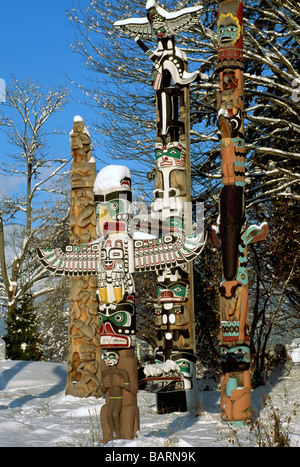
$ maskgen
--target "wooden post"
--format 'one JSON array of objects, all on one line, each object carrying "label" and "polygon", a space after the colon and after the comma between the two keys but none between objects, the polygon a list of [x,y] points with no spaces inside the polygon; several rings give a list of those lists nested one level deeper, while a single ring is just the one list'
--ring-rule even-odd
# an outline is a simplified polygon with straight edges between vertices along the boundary
[{"label": "wooden post", "polygon": [[220,337],[222,374],[221,379],[221,416],[222,420],[240,424],[252,418],[250,364],[250,342],[248,316],[248,284],[247,261],[247,244],[264,239],[269,231],[266,223],[246,228],[245,187],[245,162],[243,78],[243,0],[223,0],[219,2],[217,27],[218,49],[217,69],[220,81],[220,90],[217,95],[218,121],[221,139],[222,186],[220,196],[220,224],[215,230],[215,243],[220,242],[222,254],[223,274],[220,290]]},{"label": "wooden post", "polygon": [[[80,397],[99,396],[103,394],[100,387],[100,365],[101,361],[99,327],[97,311],[97,276],[82,275],[70,278],[70,304],[69,327],[69,357],[66,390],[66,394]],[[87,244],[97,238],[93,188],[96,174],[96,165],[91,157],[90,146],[90,136],[81,117],[75,117],[72,130],[70,134],[71,152],[74,159],[71,165],[71,188],[70,211],[70,241],[71,245]]]},{"label": "wooden post", "polygon": [[[153,204],[154,211],[159,213],[162,227],[162,234],[166,233],[168,228],[175,235],[192,234],[191,204],[190,145],[189,86],[176,84],[176,77],[167,71],[167,63],[162,62],[163,77],[161,81],[161,89],[158,93],[157,105],[156,172],[155,192],[163,193],[163,198],[158,198]],[[158,272],[158,306],[156,310],[156,322],[158,330],[158,350],[156,356],[157,360],[163,362],[169,359],[175,361],[182,370],[184,377],[184,390],[175,392],[158,392],[157,397],[158,412],[197,410],[197,393],[195,353],[194,289],[193,284],[193,266],[191,261],[182,268],[172,269],[164,273]],[[176,54],[174,38],[164,40],[163,48],[179,60]],[[185,287],[185,294],[179,299],[174,292],[176,286]],[[188,63],[180,61],[186,72]],[[165,93],[165,98],[160,97]],[[175,82],[171,83],[172,78]]]},{"label": "wooden post", "polygon": [[132,199],[130,171],[124,166],[111,165],[101,169],[97,176],[94,187],[95,205],[98,232],[101,239],[101,257],[98,269],[98,296],[99,304],[98,313],[100,321],[100,342],[101,348],[104,352],[104,357],[101,364],[101,389],[106,395],[106,403],[101,409],[101,425],[103,432],[103,441],[107,442],[113,438],[132,439],[137,436],[137,431],[139,427],[139,410],[137,404],[138,381],[137,360],[135,356],[135,338],[136,326],[135,291],[133,275],[133,241],[128,231],[128,224],[131,217],[130,208]]},{"label": "wooden post", "polygon": [[[172,14],[151,0],[146,3],[147,17],[143,21],[134,19],[115,22],[115,27],[135,38],[136,42],[153,62],[152,75],[152,86],[156,94],[156,142],[155,146],[156,166],[154,201],[153,206],[154,216],[159,222],[159,235],[162,237],[168,234],[174,237],[191,234],[191,215],[188,211],[191,199],[190,170],[190,127],[189,104],[189,84],[198,78],[199,72],[188,73],[186,56],[175,44],[174,32],[190,28],[197,22],[201,12],[201,6],[181,9]],[[158,349],[156,353],[156,360],[164,364],[167,360],[175,361],[180,369],[185,387],[176,387],[175,378],[173,389],[164,386],[157,393],[157,406],[158,412],[182,411],[195,409],[197,404],[196,397],[195,336],[193,292],[193,266],[187,262],[177,267],[157,268],[157,304],[155,308],[156,317]],[[155,36],[157,47],[154,53],[143,43],[142,38],[151,39]]]}]

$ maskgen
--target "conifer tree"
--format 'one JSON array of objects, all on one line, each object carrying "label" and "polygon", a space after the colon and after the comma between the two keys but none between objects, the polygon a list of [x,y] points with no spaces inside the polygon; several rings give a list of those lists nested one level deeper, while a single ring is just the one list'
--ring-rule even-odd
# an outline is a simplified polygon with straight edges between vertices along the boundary
[{"label": "conifer tree", "polygon": [[33,302],[33,298],[31,292],[27,292],[20,300],[10,317],[7,324],[8,330],[8,336],[6,340],[6,344],[7,358],[14,360],[31,360],[36,361],[40,360],[42,354],[40,345],[40,341],[38,331],[38,323],[36,311]]}]

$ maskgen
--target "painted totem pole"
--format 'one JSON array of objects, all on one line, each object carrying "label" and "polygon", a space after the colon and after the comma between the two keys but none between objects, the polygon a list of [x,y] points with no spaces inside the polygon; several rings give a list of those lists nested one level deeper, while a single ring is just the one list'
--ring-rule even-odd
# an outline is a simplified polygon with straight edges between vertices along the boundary
[{"label": "painted totem pole", "polygon": [[[133,274],[147,270],[164,270],[172,267],[176,268],[194,259],[202,250],[201,236],[181,236],[167,235],[162,238],[133,239],[128,228],[131,217],[131,177],[127,167],[115,165],[105,166],[98,174],[93,187],[93,196],[97,226],[97,238],[84,245],[69,245],[63,250],[59,248],[51,249],[37,249],[40,259],[45,268],[55,274],[71,276],[79,288],[82,278],[86,283],[93,282],[93,313],[98,316],[99,324],[86,322],[84,326],[76,321],[77,327],[84,331],[104,353],[104,358],[93,361],[101,377],[98,384],[100,395],[106,394],[106,402],[101,411],[101,422],[104,443],[114,438],[133,439],[139,427],[139,410],[137,404],[138,381],[137,362],[135,356],[135,292]],[[76,297],[82,292],[78,287],[73,293]],[[81,171],[85,175],[89,167]],[[87,379],[90,374],[84,373]]]},{"label": "painted totem pole", "polygon": [[[132,37],[152,61],[152,86],[156,94],[156,141],[155,148],[156,168],[154,198],[152,208],[160,234],[169,233],[175,236],[182,236],[187,232],[191,233],[191,214],[188,209],[190,200],[190,141],[189,102],[189,84],[199,78],[199,71],[189,73],[185,54],[175,44],[174,34],[189,28],[198,21],[202,8],[197,6],[170,13],[159,6],[156,0],[148,0],[146,4],[147,18],[132,18],[115,22],[114,26],[124,33]],[[193,286],[192,264],[183,263],[180,267],[170,267],[157,271],[157,305],[155,306],[157,333],[157,342],[156,361],[163,364],[169,360],[177,362],[182,378],[182,384],[175,378],[166,378],[163,383],[162,378],[150,385],[149,390],[157,393],[157,406],[158,412],[182,411],[196,409],[197,403],[195,352]],[[141,39],[155,40],[157,44],[156,50],[152,51]],[[202,237],[202,247],[204,242]]]},{"label": "painted totem pole", "polygon": [[133,243],[128,231],[132,198],[130,173],[127,167],[121,166],[109,165],[100,170],[97,176],[94,187],[94,195],[97,224],[99,260],[97,272],[98,280],[98,295],[99,303],[98,312],[100,327],[100,344],[105,353],[101,365],[101,389],[106,395],[106,403],[101,410],[101,425],[103,432],[103,441],[106,442],[114,438],[133,439],[139,427],[139,410],[137,404],[138,381],[137,376],[137,361],[135,357],[135,347],[136,317],[134,281],[132,275]]},{"label": "painted totem pole", "polygon": [[220,134],[221,148],[222,183],[219,206],[219,225],[214,228],[213,236],[216,244],[221,244],[223,271],[222,282],[220,286],[220,337],[222,374],[221,379],[221,418],[225,421],[241,423],[252,417],[251,403],[250,350],[248,314],[248,284],[247,261],[247,244],[265,239],[268,233],[268,227],[266,223],[256,226],[246,227],[245,193],[245,149],[243,108],[244,110],[243,71],[243,2],[239,0],[225,0],[219,2],[217,29],[218,50],[217,59],[217,68],[220,80],[220,90],[217,95],[218,117],[218,125]]}]

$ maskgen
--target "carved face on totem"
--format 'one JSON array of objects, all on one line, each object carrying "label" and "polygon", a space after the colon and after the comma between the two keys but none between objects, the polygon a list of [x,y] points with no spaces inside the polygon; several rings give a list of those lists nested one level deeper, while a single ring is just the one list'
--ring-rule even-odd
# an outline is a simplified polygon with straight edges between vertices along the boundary
[{"label": "carved face on totem", "polygon": [[169,168],[185,170],[186,160],[186,151],[185,147],[182,143],[178,142],[172,142],[164,146],[160,143],[156,143],[155,148],[155,155],[157,167],[158,169]]},{"label": "carved face on totem", "polygon": [[244,371],[249,369],[250,365],[250,350],[249,346],[245,345],[239,345],[229,348],[221,345],[221,365],[223,373],[228,373],[234,371]]},{"label": "carved face on totem", "polygon": [[163,22],[163,18],[161,16],[157,14],[155,6],[150,6],[150,4],[149,3],[149,8],[147,8],[147,17],[151,25],[153,32],[154,36],[158,39],[163,39],[161,38],[167,37],[167,32]]},{"label": "carved face on totem", "polygon": [[232,0],[229,2],[221,2],[219,5],[217,28],[217,37],[219,49],[218,50],[218,68],[220,71],[227,68],[236,69],[242,67],[243,43],[243,3],[239,0]]},{"label": "carved face on totem", "polygon": [[175,303],[186,301],[188,297],[189,291],[189,285],[181,280],[177,282],[172,282],[169,286],[163,285],[157,285],[157,291],[158,299],[159,303],[170,303],[177,302]]},{"label": "carved face on totem", "polygon": [[186,194],[186,150],[184,145],[179,142],[172,142],[164,146],[160,143],[157,143],[155,147],[156,167],[155,188],[154,192],[155,202],[155,209],[162,209],[166,206],[175,212],[182,212],[184,208],[183,204],[184,202],[183,198]]},{"label": "carved face on totem", "polygon": [[[176,362],[179,367],[183,377],[184,381],[184,386],[185,390],[191,390],[193,387],[193,368],[195,364],[195,357],[188,352],[180,352],[172,351],[170,359]],[[161,361],[157,359],[157,363],[161,363]],[[159,352],[157,355],[159,359]]]},{"label": "carved face on totem", "polygon": [[135,341],[135,309],[133,303],[125,302],[127,303],[120,303],[116,306],[101,306],[98,314],[100,326],[100,344],[102,348],[128,348],[134,345]]},{"label": "carved face on totem", "polygon": [[106,365],[109,366],[115,366],[117,365],[119,361],[119,357],[118,353],[110,351],[105,351],[103,355],[103,359],[104,359]]},{"label": "carved face on totem", "polygon": [[217,33],[218,45],[221,47],[229,47],[235,44],[239,39],[241,35],[241,26],[238,18],[231,13],[221,14],[218,20],[217,27]]},{"label": "carved face on totem", "polygon": [[105,195],[95,195],[95,207],[98,224],[99,233],[104,236],[110,233],[123,232],[127,232],[131,199],[131,194],[126,191],[118,191]]},{"label": "carved face on totem", "polygon": [[127,167],[110,165],[100,171],[96,179],[94,189],[95,209],[97,221],[98,235],[106,236],[111,233],[127,232],[131,202],[132,202],[131,182],[130,173]]},{"label": "carved face on totem", "polygon": [[248,288],[237,280],[231,281],[224,281],[219,289],[220,293],[221,332],[219,337],[222,344],[233,345],[238,342],[241,343],[249,340],[248,319]]}]

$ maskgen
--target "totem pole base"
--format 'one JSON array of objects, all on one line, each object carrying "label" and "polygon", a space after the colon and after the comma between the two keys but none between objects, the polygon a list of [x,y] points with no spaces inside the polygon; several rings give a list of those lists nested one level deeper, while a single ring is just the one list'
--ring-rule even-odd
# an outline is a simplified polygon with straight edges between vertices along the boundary
[{"label": "totem pole base", "polygon": [[186,396],[185,391],[178,391],[174,392],[166,393],[161,393],[157,394],[156,404],[157,406],[157,414],[166,414],[174,412],[186,412],[187,410]]},{"label": "totem pole base", "polygon": [[248,424],[250,420],[245,420],[247,421],[222,421],[222,424],[226,425],[229,426],[227,425],[233,426],[240,427],[244,426],[248,421]]}]

